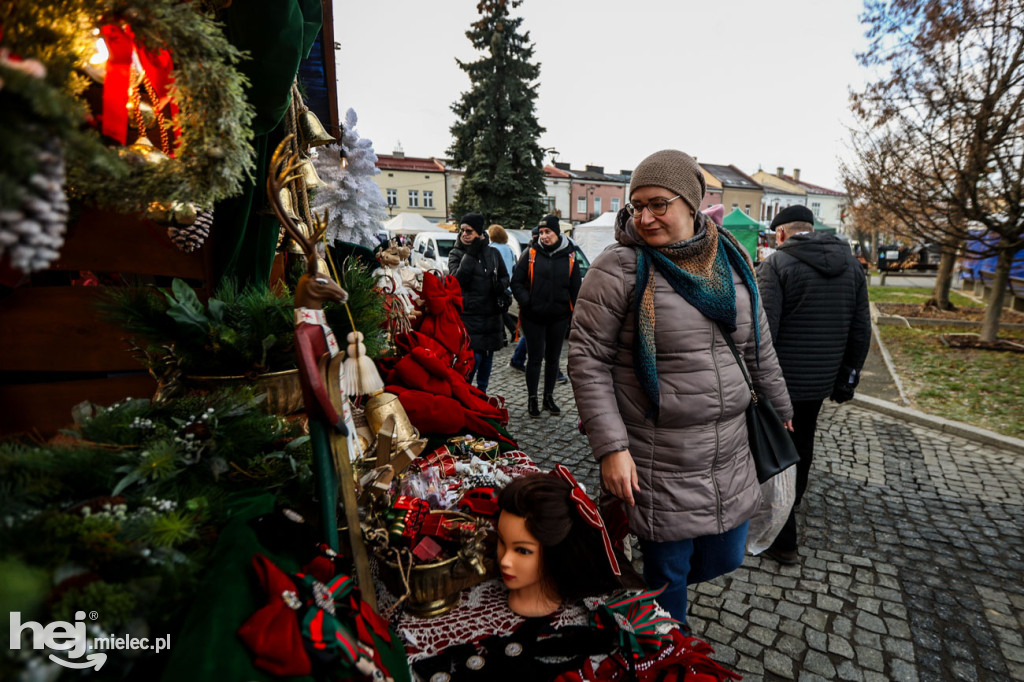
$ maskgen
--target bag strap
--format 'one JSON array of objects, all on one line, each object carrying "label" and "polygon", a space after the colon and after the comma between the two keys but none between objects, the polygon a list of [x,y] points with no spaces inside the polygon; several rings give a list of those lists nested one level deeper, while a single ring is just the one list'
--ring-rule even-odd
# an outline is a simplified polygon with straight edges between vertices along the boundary
[{"label": "bag strap", "polygon": [[717,324],[733,354],[739,366],[750,391],[752,401],[756,404],[758,401],[758,397],[751,380],[745,363],[740,355],[730,334],[719,321]]},{"label": "bag strap", "polygon": [[[533,274],[534,264],[536,252],[535,248],[530,248],[529,273],[530,290],[532,294]],[[569,255],[569,273],[570,281],[575,262],[575,249]],[[570,310],[572,313],[574,306],[570,297]]]}]

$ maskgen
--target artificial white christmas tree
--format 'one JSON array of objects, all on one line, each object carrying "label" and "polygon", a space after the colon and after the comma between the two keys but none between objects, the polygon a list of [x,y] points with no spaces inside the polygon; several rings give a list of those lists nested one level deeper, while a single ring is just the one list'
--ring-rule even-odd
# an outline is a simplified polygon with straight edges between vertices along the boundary
[{"label": "artificial white christmas tree", "polygon": [[[352,108],[346,112],[341,147],[334,145],[317,148],[318,156],[314,161],[315,169],[325,185],[317,190],[312,200],[312,208],[316,212],[330,211],[326,234],[328,242],[339,240],[375,248],[379,243],[376,234],[381,228],[381,221],[387,217],[386,204],[382,193],[371,177],[381,172],[376,166],[377,158],[370,139],[361,138],[356,130],[357,116]],[[341,157],[343,149],[346,165],[342,168]]]}]

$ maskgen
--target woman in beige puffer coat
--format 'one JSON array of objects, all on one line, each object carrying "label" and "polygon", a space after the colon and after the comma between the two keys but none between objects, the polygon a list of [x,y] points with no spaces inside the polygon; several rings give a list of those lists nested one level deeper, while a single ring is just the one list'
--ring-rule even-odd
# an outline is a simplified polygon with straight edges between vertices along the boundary
[{"label": "woman in beige puffer coat", "polygon": [[747,440],[745,409],[751,397],[744,376],[722,334],[728,328],[759,392],[770,400],[788,427],[792,411],[764,313],[757,304],[757,291],[750,260],[734,238],[697,211],[706,188],[703,173],[692,158],[676,150],[663,150],[645,159],[632,174],[630,203],[617,220],[616,243],[596,257],[580,290],[570,334],[569,369],[577,406],[595,457],[600,461],[603,487],[625,502],[631,530],[641,541],[645,579],[652,588],[668,587],[658,600],[678,621],[686,622],[686,584],[712,579],[741,565],[744,556],[747,522],[760,505],[761,495]]}]

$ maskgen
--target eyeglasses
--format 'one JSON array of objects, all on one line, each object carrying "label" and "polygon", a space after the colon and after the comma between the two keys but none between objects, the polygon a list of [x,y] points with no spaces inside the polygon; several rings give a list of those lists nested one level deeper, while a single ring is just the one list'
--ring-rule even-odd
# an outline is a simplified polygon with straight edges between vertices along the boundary
[{"label": "eyeglasses", "polygon": [[645,204],[628,203],[625,207],[631,216],[639,216],[646,207],[653,216],[664,216],[668,209],[668,204],[677,199],[681,198],[681,195],[677,195],[670,199],[666,199],[656,198]]}]

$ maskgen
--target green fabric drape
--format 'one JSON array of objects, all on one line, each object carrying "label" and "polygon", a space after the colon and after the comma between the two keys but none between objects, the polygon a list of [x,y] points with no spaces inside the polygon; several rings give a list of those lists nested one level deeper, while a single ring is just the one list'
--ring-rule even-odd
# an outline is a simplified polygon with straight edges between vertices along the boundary
[{"label": "green fabric drape", "polygon": [[248,0],[234,3],[221,13],[226,35],[233,45],[250,54],[238,67],[249,79],[248,96],[256,111],[253,145],[257,153],[255,176],[240,195],[219,203],[216,207],[213,240],[214,287],[225,277],[233,278],[242,286],[249,284],[267,286],[281,225],[267,208],[266,174],[271,155],[283,136],[283,121],[291,102],[291,88],[302,60],[307,57],[322,26],[322,8],[319,0]]}]

